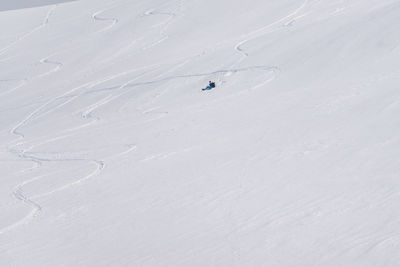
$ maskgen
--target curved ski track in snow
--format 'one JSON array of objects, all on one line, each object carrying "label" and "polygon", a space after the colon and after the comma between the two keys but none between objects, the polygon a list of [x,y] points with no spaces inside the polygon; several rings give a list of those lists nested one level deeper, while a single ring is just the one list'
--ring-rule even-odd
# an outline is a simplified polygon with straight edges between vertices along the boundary
[{"label": "curved ski track in snow", "polygon": [[[162,24],[161,29],[159,33],[160,37],[160,39],[149,44],[143,47],[143,50],[146,50],[157,45],[161,43],[169,38],[169,35],[165,33],[167,29],[176,16],[176,14],[175,13],[163,12],[157,12],[152,11],[144,13],[147,15],[165,15],[169,16],[169,19],[165,22]],[[159,25],[154,26],[155,27]]]},{"label": "curved ski track in snow", "polygon": [[[160,39],[151,43],[147,45],[141,49],[146,50],[159,44],[163,42],[169,38],[169,35],[166,33],[168,28],[172,22],[177,16],[177,13],[171,12],[164,12],[154,11],[154,9],[150,9],[144,13],[144,16],[155,16],[160,15],[169,16],[169,17],[166,22],[154,25],[153,27],[157,27],[160,26],[160,32],[159,30]],[[183,9],[182,8],[182,1],[180,0],[179,3],[179,10]]]},{"label": "curved ski track in snow", "polygon": [[[249,56],[245,51],[245,50],[241,48],[243,45],[251,41],[267,34],[271,33],[270,28],[286,21],[288,19],[290,24],[294,16],[295,16],[305,8],[310,0],[305,0],[296,10],[272,23],[271,23],[260,28],[254,31],[247,34],[246,34],[245,38],[235,45],[234,49],[243,56],[241,58],[236,64],[237,64],[244,60],[245,58]],[[284,26],[288,26],[286,25],[284,24]]]},{"label": "curved ski track in snow", "polygon": [[58,71],[62,68],[63,64],[63,63],[56,61],[49,60],[50,57],[53,57],[51,56],[45,58],[41,60],[40,59],[40,63],[45,64],[54,65],[55,67],[51,70],[40,75],[34,78],[41,78],[48,75]]},{"label": "curved ski track in snow", "polygon": [[100,15],[107,11],[112,9],[113,7],[110,8],[101,10],[94,13],[92,15],[93,20],[98,21],[109,21],[111,22],[110,25],[107,26],[100,30],[95,32],[95,33],[99,33],[107,31],[114,27],[119,21],[118,18],[110,17],[101,17]]},{"label": "curved ski track in snow", "polygon": [[[48,196],[80,184],[98,175],[106,166],[103,160],[79,158],[66,158],[62,159],[56,158],[42,158],[34,156],[34,153],[29,153],[35,146],[35,145],[30,146],[29,150],[18,150],[13,147],[22,144],[21,139],[24,140],[24,134],[18,129],[25,125],[46,107],[57,100],[77,91],[81,89],[85,89],[92,88],[98,85],[116,78],[144,69],[148,68],[148,66],[145,67],[137,68],[113,75],[94,82],[90,82],[74,88],[48,101],[35,110],[10,130],[10,133],[19,137],[17,140],[12,141],[8,149],[10,153],[18,155],[18,157],[26,159],[35,163],[39,167],[45,162],[76,161],[84,161],[96,165],[96,169],[86,176],[48,192],[30,198],[23,193],[23,187],[28,184],[36,181],[40,179],[40,177],[34,178],[17,185],[13,193],[14,198],[24,203],[32,208],[32,211],[22,219],[11,225],[0,230],[0,234],[7,232],[19,226],[29,223],[32,219],[38,215],[42,208],[38,203],[32,200],[42,197]],[[82,114],[82,118],[88,119],[92,118],[91,112],[115,98],[119,96],[111,95],[89,106]],[[109,159],[125,155],[134,150],[137,146],[130,146],[127,150],[112,156],[108,157]],[[81,94],[79,94],[72,98],[50,110],[51,111],[60,107],[60,105],[65,105]],[[69,130],[71,131],[76,131],[93,123],[93,121],[87,124]],[[55,140],[63,137],[57,137],[50,140]],[[37,144],[36,146],[45,143],[47,141]],[[142,76],[140,75],[134,79],[140,78]],[[98,120],[100,118],[94,118],[94,121]],[[58,68],[60,65],[56,63]],[[47,60],[44,58],[43,62]]]},{"label": "curved ski track in snow", "polygon": [[[305,8],[310,0],[305,0],[296,10],[285,16],[281,18],[276,21],[264,26],[245,35],[243,40],[239,41],[234,47],[234,50],[242,56],[237,61],[229,67],[233,68],[241,63],[245,59],[250,55],[242,48],[243,45],[260,37],[268,34],[272,32],[271,29],[272,27],[284,22],[287,20],[290,22],[285,23],[284,26],[287,26],[294,22],[294,17]],[[252,90],[261,87],[270,82],[276,78],[268,78],[259,84],[249,89]],[[223,84],[222,77],[217,78],[219,84]],[[228,76],[232,74],[232,72],[226,72],[223,76]],[[279,67],[275,67],[276,70],[280,71]]]},{"label": "curved ski track in snow", "polygon": [[[37,31],[47,26],[49,22],[49,20],[52,15],[57,7],[57,5],[54,6],[48,11],[42,23],[27,33],[19,37],[13,42],[7,46],[2,49],[0,49],[0,56],[5,54],[5,53],[19,42],[23,40]],[[18,79],[14,79],[2,80],[5,81],[19,81],[18,85],[0,94],[0,96],[3,96],[12,92],[26,85],[29,79],[28,78]],[[40,62],[42,63],[53,64],[57,64],[58,68],[44,74],[34,77],[35,78],[39,78],[51,73],[57,71],[61,68],[62,64],[63,63],[52,61],[47,61],[47,59],[43,59],[45,60]]]},{"label": "curved ski track in snow", "polygon": [[[129,72],[137,71],[135,69],[122,73],[121,73],[107,77],[98,81],[92,81],[78,86],[62,94],[51,99],[40,106],[31,113],[29,114],[22,120],[10,130],[10,133],[20,137],[19,139],[24,138],[24,135],[17,130],[26,124],[26,123],[35,117],[41,117],[37,116],[40,112],[44,110],[45,108],[58,100],[65,98],[69,98],[66,101],[47,111],[46,112],[43,116],[48,113],[53,111],[60,107],[65,105],[73,100],[81,94],[74,95],[70,95],[82,89],[92,88],[100,84],[111,80],[120,76],[125,75]],[[17,139],[13,142],[18,141]]]},{"label": "curved ski track in snow", "polygon": [[[35,200],[44,197],[49,196],[55,193],[65,190],[82,183],[100,174],[105,167],[106,166],[104,160],[100,160],[80,158],[66,158],[62,159],[56,158],[42,158],[34,156],[34,153],[30,153],[27,151],[17,151],[20,157],[33,161],[40,167],[44,162],[77,161],[83,161],[96,165],[96,169],[89,174],[70,183],[64,185],[48,192],[30,197],[23,194],[23,187],[40,179],[40,177],[37,177],[17,185],[13,194],[16,199],[23,202],[32,208],[32,211],[21,220],[1,230],[0,234],[4,233],[22,225],[29,223],[32,219],[38,215],[42,208]],[[168,77],[151,81],[131,84],[146,74],[146,72],[125,83],[117,88],[115,89],[123,89],[127,87],[132,87],[147,84],[151,84],[173,79],[192,77],[207,76],[218,73],[249,71],[249,70],[260,69],[271,71],[274,71],[274,68],[262,66],[247,67],[249,68],[237,69],[220,70],[210,73],[175,76]],[[98,120],[99,118],[91,116],[93,111],[119,97],[125,92],[115,95],[112,94],[89,106],[82,113],[82,118]],[[24,125],[34,117],[39,112],[45,107],[60,97],[60,95],[44,104],[14,127],[11,132],[16,135],[20,136],[20,138],[24,138],[24,134],[17,130]],[[124,72],[104,79],[77,87],[62,95],[62,97],[79,89],[89,89],[120,76],[128,74],[128,72]],[[186,150],[174,152],[147,157],[143,161],[160,158],[164,158],[181,152],[185,152]],[[117,157],[122,156],[127,154],[134,150],[137,146],[130,146],[129,149],[114,156]],[[32,150],[35,146],[31,146],[28,150]],[[169,70],[163,74],[171,72]],[[157,76],[160,77],[164,74]],[[66,103],[61,104],[65,105]]]},{"label": "curved ski track in snow", "polygon": [[[66,184],[51,191],[30,198],[23,194],[23,187],[40,179],[40,177],[36,177],[17,185],[13,193],[14,197],[20,201],[31,207],[32,211],[21,220],[1,230],[0,235],[21,225],[29,223],[34,217],[38,215],[42,208],[38,203],[32,200],[54,194],[67,189],[84,182],[98,175],[105,167],[105,162],[102,160],[78,158],[68,158],[60,159],[35,157],[33,153],[28,153],[28,151],[16,151],[11,148],[8,150],[14,154],[18,153],[19,157],[27,159],[36,163],[38,167],[44,162],[69,161],[83,161],[96,165],[95,170],[89,174],[70,183]],[[131,70],[126,72],[111,76],[96,82],[90,82],[74,88],[67,92],[48,101],[35,110],[11,129],[11,133],[19,137],[19,140],[24,139],[24,134],[18,130],[26,124],[52,103],[73,93],[81,89],[86,90],[113,79],[130,73],[137,70]],[[174,79],[193,77],[206,76],[217,74],[233,73],[254,70],[263,70],[275,73],[278,68],[267,66],[255,66],[244,68],[230,68],[226,70],[218,70],[213,72],[196,74],[172,76],[145,82],[133,83],[144,75],[140,75],[116,88],[111,88],[120,90],[128,87],[133,87],[141,85],[157,83]],[[82,118],[88,119],[93,117],[92,112],[102,106],[121,96],[124,92],[116,95],[111,94],[93,104],[89,105],[81,114]],[[176,13],[158,12],[150,11],[145,15],[167,15],[171,17],[161,26],[160,39],[143,49],[147,49],[162,42],[169,37],[165,32],[172,20],[176,17]],[[106,11],[104,9],[93,14],[92,18],[97,21],[112,21],[112,23],[98,32],[103,32],[108,30],[118,23],[118,19],[101,17],[99,16]],[[62,67],[62,63],[49,60],[50,56],[41,60],[41,63],[55,65],[55,68],[37,77],[43,77],[57,71]],[[251,40],[261,36],[261,34],[242,41],[234,47],[239,52],[243,51],[240,46]],[[63,103],[49,110],[44,114],[51,112],[60,107],[67,104],[80,95],[73,96]],[[47,14],[43,24],[29,33],[30,34],[46,25],[51,14],[54,8]],[[132,151],[137,147],[131,147],[125,152],[117,155],[124,155]],[[171,154],[161,155],[155,155],[155,158],[167,156]],[[157,77],[157,78],[170,72],[169,70]],[[7,50],[0,50],[0,56]],[[32,145],[29,150],[34,149]],[[259,30],[250,34],[253,34],[261,30]],[[100,118],[94,118],[96,121]],[[148,160],[153,158],[145,158]],[[79,126],[76,130],[81,128]],[[28,34],[23,37],[24,39]]]},{"label": "curved ski track in snow", "polygon": [[18,79],[14,79],[0,80],[0,82],[18,81],[19,83],[18,85],[2,93],[0,93],[0,96],[3,96],[19,89],[20,88],[24,87],[28,82],[28,81],[40,78],[42,78],[51,74],[57,72],[62,68],[63,64],[63,63],[56,61],[52,61],[48,59],[52,56],[50,56],[40,60],[40,64],[44,64],[55,65],[56,67],[44,73],[31,78]]},{"label": "curved ski track in snow", "polygon": [[[131,87],[130,88],[142,85],[146,85],[158,83],[171,80],[183,78],[198,77],[206,77],[217,74],[245,72],[248,71],[261,70],[271,72],[278,72],[280,68],[273,66],[251,66],[249,67],[237,68],[227,69],[215,70],[217,71],[202,73],[192,74],[188,74],[169,76],[164,78],[158,79],[142,82],[136,83],[128,82],[123,86],[117,86],[104,89],[100,89],[101,91],[110,90],[110,91],[127,87]],[[90,92],[96,92],[99,90],[94,90]]]},{"label": "curved ski track in snow", "polygon": [[14,153],[18,153],[20,157],[35,162],[39,168],[44,162],[86,162],[90,164],[94,164],[96,167],[94,171],[85,176],[47,192],[29,197],[23,192],[23,187],[37,181],[48,175],[34,177],[21,183],[16,186],[13,192],[13,195],[15,199],[20,201],[31,207],[31,211],[20,220],[0,230],[0,234],[3,234],[20,226],[30,223],[40,212],[43,208],[36,200],[40,198],[46,197],[81,184],[99,175],[106,166],[105,160],[111,160],[129,154],[137,148],[136,145],[126,145],[127,149],[113,155],[108,156],[104,160],[100,160],[78,157],[63,157],[63,153],[57,154],[53,157],[36,157],[34,152],[27,152],[30,150],[49,141],[45,141],[32,146],[27,150],[14,151]]}]

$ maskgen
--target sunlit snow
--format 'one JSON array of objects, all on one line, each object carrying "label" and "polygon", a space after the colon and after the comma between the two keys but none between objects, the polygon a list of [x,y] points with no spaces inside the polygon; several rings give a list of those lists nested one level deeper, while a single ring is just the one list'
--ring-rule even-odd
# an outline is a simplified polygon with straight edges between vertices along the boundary
[{"label": "sunlit snow", "polygon": [[[400,266],[400,1],[394,0],[167,0],[1,0],[0,5],[0,266],[174,266],[361,266]],[[216,89],[202,91],[209,81],[215,81]]]}]

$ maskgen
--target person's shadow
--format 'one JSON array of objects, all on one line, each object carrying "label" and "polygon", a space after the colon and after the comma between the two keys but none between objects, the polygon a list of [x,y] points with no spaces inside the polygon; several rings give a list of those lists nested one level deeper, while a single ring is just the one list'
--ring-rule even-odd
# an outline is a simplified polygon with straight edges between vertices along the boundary
[{"label": "person's shadow", "polygon": [[28,8],[44,6],[57,4],[76,1],[77,0],[0,0],[0,12],[3,11],[11,10]]}]

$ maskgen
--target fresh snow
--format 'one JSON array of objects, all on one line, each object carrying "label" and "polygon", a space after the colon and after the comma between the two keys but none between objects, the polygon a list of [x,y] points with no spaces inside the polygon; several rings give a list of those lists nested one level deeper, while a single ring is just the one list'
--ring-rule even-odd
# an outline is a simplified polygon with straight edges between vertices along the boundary
[{"label": "fresh snow", "polygon": [[[0,8],[0,266],[321,266],[400,266],[400,2],[396,0],[255,0],[249,2],[222,0],[78,0],[1,0]],[[218,85],[214,90],[202,91],[211,79]]]}]

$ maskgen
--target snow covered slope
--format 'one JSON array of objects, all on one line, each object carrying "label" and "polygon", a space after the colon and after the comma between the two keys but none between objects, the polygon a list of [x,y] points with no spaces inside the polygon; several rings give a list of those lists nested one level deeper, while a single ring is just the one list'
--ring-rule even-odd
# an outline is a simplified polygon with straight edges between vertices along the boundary
[{"label": "snow covered slope", "polygon": [[[0,6],[0,266],[400,266],[400,33],[400,2],[396,0],[255,0],[249,2],[224,0],[75,0],[2,0]],[[216,81],[217,87],[209,91],[200,91],[211,80]]]}]

